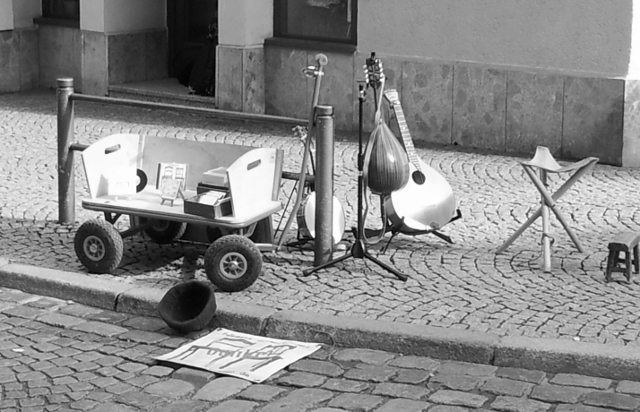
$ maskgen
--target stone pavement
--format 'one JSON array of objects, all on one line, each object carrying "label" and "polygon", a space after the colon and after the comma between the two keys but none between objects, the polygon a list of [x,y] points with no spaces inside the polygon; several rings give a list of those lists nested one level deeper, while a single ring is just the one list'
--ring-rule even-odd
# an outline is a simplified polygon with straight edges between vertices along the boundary
[{"label": "stone pavement", "polygon": [[[539,224],[535,224],[503,254],[495,255],[495,249],[537,209],[538,195],[514,157],[419,148],[417,155],[444,175],[456,193],[463,218],[446,226],[443,231],[456,242],[452,246],[433,236],[397,236],[385,255],[379,257],[410,276],[405,284],[367,260],[353,259],[303,278],[300,270],[313,264],[313,254],[292,249],[264,255],[264,270],[258,281],[246,291],[221,295],[237,303],[257,304],[276,310],[290,310],[487,333],[501,337],[517,336],[603,343],[609,345],[638,345],[640,313],[637,309],[638,280],[604,283],[607,241],[621,230],[640,230],[640,170],[599,165],[560,200],[559,205],[588,252],[578,253],[556,220],[552,218],[555,241],[553,247],[553,274],[541,272]],[[86,274],[73,252],[73,236],[78,225],[98,214],[80,209],[80,199],[88,195],[80,160],[76,163],[77,223],[66,226],[57,224],[56,137],[55,94],[52,90],[0,96],[0,255],[15,262]],[[111,133],[130,132],[171,138],[221,142],[280,148],[286,152],[285,170],[296,172],[302,147],[288,126],[232,121],[80,102],[76,107],[76,139],[87,144]],[[188,278],[206,279],[201,261],[206,246],[189,244],[156,245],[138,236],[126,239],[123,265],[112,275],[89,276],[164,290]],[[351,136],[337,136],[335,147],[335,187],[346,213],[347,227],[354,225],[357,144]],[[284,203],[290,184],[281,190]],[[375,256],[381,248],[380,244],[370,250]]]},{"label": "stone pavement", "polygon": [[439,360],[390,352],[352,348],[339,348],[325,345],[317,352],[292,364],[259,384],[202,370],[156,361],[154,357],[166,354],[209,330],[179,337],[158,318],[124,314],[83,305],[70,301],[41,296],[0,287],[0,409],[4,412],[68,411],[117,412],[149,411],[232,412],[315,412],[366,411],[389,412],[540,411],[571,412],[640,411],[640,381],[616,380],[567,373],[549,374],[541,371]]}]

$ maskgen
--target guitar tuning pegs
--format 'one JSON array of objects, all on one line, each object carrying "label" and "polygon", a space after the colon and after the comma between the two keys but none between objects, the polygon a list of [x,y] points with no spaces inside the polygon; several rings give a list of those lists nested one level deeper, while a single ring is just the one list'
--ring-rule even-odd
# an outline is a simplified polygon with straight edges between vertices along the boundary
[{"label": "guitar tuning pegs", "polygon": [[309,78],[314,78],[318,76],[319,72],[316,68],[315,66],[309,66],[307,67],[302,69],[302,73]]}]

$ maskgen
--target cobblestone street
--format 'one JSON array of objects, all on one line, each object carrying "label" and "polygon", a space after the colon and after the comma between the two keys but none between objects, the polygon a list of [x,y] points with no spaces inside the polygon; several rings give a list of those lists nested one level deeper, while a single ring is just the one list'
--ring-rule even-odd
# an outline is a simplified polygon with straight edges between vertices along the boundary
[{"label": "cobblestone street", "polygon": [[620,381],[574,374],[549,374],[539,371],[440,360],[365,349],[343,349],[327,346],[291,365],[260,384],[191,368],[157,362],[153,358],[171,351],[200,335],[178,336],[159,319],[116,313],[61,300],[0,288],[0,389],[0,409],[4,412],[68,411],[117,412],[149,411],[230,412],[305,412],[375,411],[380,412],[462,412],[470,410],[584,412],[598,412],[610,410],[638,410],[640,406],[640,382]]},{"label": "cobblestone street", "polygon": [[[264,255],[264,271],[256,283],[245,291],[224,295],[236,301],[262,305],[268,307],[487,332],[502,336],[521,336],[570,339],[616,345],[637,345],[640,332],[637,298],[640,287],[637,274],[629,284],[624,281],[603,282],[608,240],[621,231],[640,231],[640,170],[599,164],[557,203],[586,248],[586,254],[577,252],[561,226],[552,218],[554,236],[552,274],[541,272],[539,223],[533,225],[504,253],[496,256],[495,251],[538,207],[538,194],[520,167],[517,157],[417,148],[419,157],[444,175],[452,185],[463,217],[442,230],[456,242],[450,245],[434,236],[397,236],[381,259],[410,276],[405,284],[367,260],[351,259],[304,278],[300,272],[313,264],[313,252],[291,249]],[[42,91],[0,95],[0,240],[1,256],[16,262],[82,273],[86,273],[73,251],[73,236],[80,223],[99,214],[80,209],[80,199],[88,195],[79,154],[76,158],[77,223],[67,226],[57,224],[56,119],[55,92]],[[75,135],[78,142],[88,144],[112,133],[139,133],[151,136],[282,148],[285,152],[285,171],[298,171],[302,145],[288,126],[232,121],[80,102],[76,107]],[[125,254],[122,266],[112,274],[99,277],[165,289],[187,278],[206,280],[201,260],[206,246],[183,243],[159,246],[137,236],[125,239]],[[338,134],[335,145],[335,190],[346,212],[347,228],[355,225],[357,141]],[[339,398],[324,389],[304,389],[335,407],[349,395]],[[371,403],[383,404],[386,394],[385,384],[369,384]],[[474,402],[485,405],[508,402],[510,398],[494,398],[481,394]],[[423,388],[422,401],[445,395]],[[287,183],[280,193],[284,204],[292,184]],[[529,388],[543,381],[515,384]],[[330,379],[320,377],[318,386],[327,385]],[[600,389],[620,389],[610,383]],[[551,179],[552,190],[562,182]],[[256,402],[256,398],[244,397],[242,402]],[[376,256],[382,244],[371,249]],[[395,364],[389,357],[386,368]],[[544,385],[535,390],[547,393]],[[158,379],[147,373],[145,379]]]}]

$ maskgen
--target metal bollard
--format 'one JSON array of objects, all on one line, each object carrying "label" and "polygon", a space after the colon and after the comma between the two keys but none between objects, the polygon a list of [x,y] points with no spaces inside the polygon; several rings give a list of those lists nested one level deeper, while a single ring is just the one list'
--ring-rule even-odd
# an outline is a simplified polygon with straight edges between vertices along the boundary
[{"label": "metal bollard", "polygon": [[74,136],[73,117],[73,102],[70,98],[74,90],[72,78],[61,78],[57,80],[57,131],[58,153],[58,191],[59,213],[59,223],[63,224],[67,224],[75,222],[75,182],[73,164],[74,166],[74,152],[69,149]]},{"label": "metal bollard", "polygon": [[334,130],[333,107],[329,106],[317,106],[316,112],[317,126],[316,152],[317,158],[316,183],[315,233],[314,250],[314,262],[316,266],[329,262],[332,258],[333,238],[332,228],[333,216],[333,198]]}]

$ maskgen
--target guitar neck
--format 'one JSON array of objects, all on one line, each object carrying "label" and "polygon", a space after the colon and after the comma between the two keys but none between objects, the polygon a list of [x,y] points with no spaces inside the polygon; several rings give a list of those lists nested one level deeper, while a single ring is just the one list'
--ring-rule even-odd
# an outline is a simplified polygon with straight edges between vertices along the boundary
[{"label": "guitar neck", "polygon": [[374,96],[376,97],[375,102],[375,106],[376,118],[380,113],[380,112],[382,105],[382,100],[384,95],[383,90],[384,90],[385,80],[384,76],[381,76],[379,83],[376,88],[374,85]]},{"label": "guitar neck", "polygon": [[395,114],[396,118],[405,148],[405,150],[411,163],[417,168],[420,169],[419,163],[419,159],[416,153],[412,140],[401,105],[398,103],[392,103],[391,106]]}]

